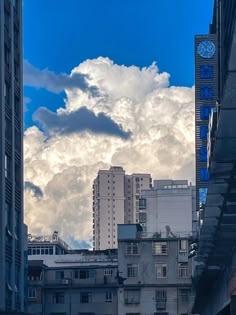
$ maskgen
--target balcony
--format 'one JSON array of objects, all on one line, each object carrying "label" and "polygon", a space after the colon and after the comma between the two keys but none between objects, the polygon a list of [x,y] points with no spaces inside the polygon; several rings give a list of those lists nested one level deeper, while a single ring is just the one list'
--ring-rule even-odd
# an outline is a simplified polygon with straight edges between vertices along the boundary
[{"label": "balcony", "polygon": [[50,288],[64,288],[62,289],[71,288],[88,288],[92,287],[97,288],[112,287],[116,287],[119,285],[118,284],[117,280],[112,279],[113,281],[111,282],[105,281],[101,279],[95,279],[97,278],[91,279],[72,279],[64,278],[66,279],[53,280],[47,279],[44,281],[45,287]]}]

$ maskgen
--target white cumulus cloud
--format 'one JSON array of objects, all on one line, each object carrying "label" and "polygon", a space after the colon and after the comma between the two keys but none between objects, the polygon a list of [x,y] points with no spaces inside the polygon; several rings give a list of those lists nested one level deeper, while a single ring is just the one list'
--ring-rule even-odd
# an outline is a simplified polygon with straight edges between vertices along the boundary
[{"label": "white cumulus cloud", "polygon": [[[25,193],[25,217],[31,233],[44,234],[52,233],[55,229],[60,231],[60,234],[68,240],[91,241],[92,231],[92,182],[100,168],[107,168],[111,165],[122,165],[127,173],[138,172],[151,173],[154,178],[180,178],[193,180],[194,176],[194,88],[169,86],[169,73],[160,73],[156,64],[141,69],[135,66],[128,67],[115,64],[108,58],[99,58],[85,61],[72,70],[71,76],[78,74],[85,77],[89,86],[96,87],[98,93],[92,94],[73,83],[70,87],[67,83],[64,87],[66,93],[65,108],[58,108],[56,114],[52,115],[45,110],[40,111],[40,120],[43,127],[46,123],[47,130],[41,131],[35,126],[27,129],[25,133],[25,181],[30,183]],[[85,107],[94,119],[106,116],[102,128],[106,130],[106,121],[111,121],[116,128],[114,132],[100,132],[96,129],[75,127],[72,132],[60,132],[49,133],[50,126],[55,126],[55,122],[60,122],[65,129],[65,122],[62,118],[66,116],[66,124],[75,123],[75,117]],[[30,191],[30,186],[41,191],[40,198]],[[130,137],[122,137],[120,132],[126,132]],[[52,75],[50,84],[54,84]],[[81,124],[81,116],[77,124]],[[51,136],[47,137],[48,132]]]}]

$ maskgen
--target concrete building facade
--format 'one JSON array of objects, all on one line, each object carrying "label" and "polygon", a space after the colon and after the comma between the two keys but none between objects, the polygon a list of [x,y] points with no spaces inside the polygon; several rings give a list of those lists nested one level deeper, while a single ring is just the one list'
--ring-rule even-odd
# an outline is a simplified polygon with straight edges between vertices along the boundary
[{"label": "concrete building facade", "polygon": [[108,170],[99,170],[98,174],[93,184],[93,248],[99,250],[113,248],[117,248],[117,224],[122,224],[128,222],[132,223],[139,220],[139,211],[138,207],[140,194],[141,190],[150,188],[151,182],[151,176],[148,174],[138,174],[126,175],[122,167],[117,167],[113,166]]},{"label": "concrete building facade", "polygon": [[187,180],[154,180],[154,184],[152,189],[142,191],[140,197],[139,205],[140,209],[140,217],[139,222],[143,228],[144,234],[151,237],[158,232],[163,237],[167,237],[172,234],[183,237],[192,235],[192,230],[196,231],[197,226],[196,209],[196,193],[195,186],[190,185]]},{"label": "concrete building facade", "polygon": [[80,250],[68,250],[68,246],[60,239],[48,241],[48,237],[42,237],[38,241],[33,235],[28,243],[29,247],[29,262],[28,285],[28,301],[29,305],[28,310],[30,314],[57,315],[55,314],[66,315],[117,315],[118,303],[117,289],[118,285],[117,270],[117,250],[98,251]]},{"label": "concrete building facade", "polygon": [[192,273],[192,265],[188,260],[188,238],[175,238],[171,237],[167,238],[155,237],[149,238],[143,237],[141,225],[119,225],[118,230],[118,265],[119,275],[124,279],[123,284],[119,289],[118,294],[118,315],[134,314],[141,315],[181,315],[190,314],[193,301],[191,291],[192,281],[191,277]]},{"label": "concrete building facade", "polygon": [[23,202],[23,110],[22,101],[23,97],[22,88],[22,0],[5,0],[0,2],[0,66],[1,71],[0,76],[1,91],[0,100],[1,104],[0,109],[0,201],[0,295],[0,312],[20,311],[24,310],[24,251]]}]

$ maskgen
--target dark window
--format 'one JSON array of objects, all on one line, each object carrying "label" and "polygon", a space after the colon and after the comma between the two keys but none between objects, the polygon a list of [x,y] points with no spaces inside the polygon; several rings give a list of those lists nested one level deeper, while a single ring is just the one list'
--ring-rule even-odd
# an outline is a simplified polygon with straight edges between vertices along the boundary
[{"label": "dark window", "polygon": [[65,302],[64,296],[64,292],[56,292],[53,296],[53,304],[64,304]]},{"label": "dark window", "polygon": [[80,303],[84,304],[91,303],[92,303],[92,293],[90,292],[81,292],[80,295]]},{"label": "dark window", "polygon": [[80,279],[84,279],[95,278],[95,270],[89,270],[83,269],[81,270],[80,271]]},{"label": "dark window", "polygon": [[5,64],[7,67],[8,68],[9,68],[10,60],[10,50],[5,44],[4,49],[4,54]]},{"label": "dark window", "polygon": [[146,209],[146,199],[144,198],[140,198],[139,201],[139,209]]},{"label": "dark window", "polygon": [[7,140],[11,142],[12,134],[12,127],[11,122],[6,116],[5,121],[5,136]]},{"label": "dark window", "polygon": [[55,277],[56,275],[56,280],[59,280],[64,279],[64,271],[56,271]]}]

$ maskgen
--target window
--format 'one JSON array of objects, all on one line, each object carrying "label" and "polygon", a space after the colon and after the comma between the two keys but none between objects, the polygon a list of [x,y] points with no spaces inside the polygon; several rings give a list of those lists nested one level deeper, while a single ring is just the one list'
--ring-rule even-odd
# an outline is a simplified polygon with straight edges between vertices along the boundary
[{"label": "window", "polygon": [[209,65],[200,65],[200,78],[203,79],[212,79],[213,77],[213,66]]},{"label": "window", "polygon": [[9,179],[11,176],[11,161],[10,157],[6,154],[5,155],[5,177]]},{"label": "window", "polygon": [[153,255],[167,255],[168,253],[168,246],[167,242],[153,242],[152,245],[152,249]]},{"label": "window", "polygon": [[108,277],[112,277],[113,273],[113,270],[111,269],[108,269],[104,270],[104,276]]},{"label": "window", "polygon": [[139,304],[140,302],[140,290],[138,289],[128,289],[124,290],[124,296],[125,304]]},{"label": "window", "polygon": [[178,269],[179,278],[187,278],[188,276],[188,263],[179,263]]},{"label": "window", "polygon": [[92,293],[90,292],[81,292],[80,295],[80,303],[85,304],[92,303]]},{"label": "window", "polygon": [[64,292],[56,292],[53,296],[53,304],[63,304],[65,303]]},{"label": "window", "polygon": [[5,44],[4,49],[4,54],[5,64],[7,67],[8,68],[9,68],[10,54],[10,50]]},{"label": "window", "polygon": [[7,230],[10,235],[11,236],[12,236],[11,231],[12,233],[12,213],[10,204],[6,203],[5,204],[5,218],[6,226]]},{"label": "window", "polygon": [[36,299],[36,288],[28,288],[28,298],[31,299]]},{"label": "window", "polygon": [[7,140],[10,141],[11,141],[12,135],[12,127],[11,122],[6,116],[5,121],[5,135]]},{"label": "window", "polygon": [[167,264],[162,263],[158,263],[157,265],[156,263],[156,277],[159,278],[166,278],[167,276]]},{"label": "window", "polygon": [[130,242],[126,244],[126,255],[138,255],[139,253],[138,247],[139,243],[135,242]]},{"label": "window", "polygon": [[58,280],[64,279],[64,271],[56,271],[55,276],[57,281]]},{"label": "window", "polygon": [[146,223],[147,219],[147,214],[144,212],[140,212],[139,215],[139,222],[142,223]]},{"label": "window", "polygon": [[95,278],[95,270],[91,270],[83,269],[81,270],[80,271],[80,279],[84,279]]},{"label": "window", "polygon": [[180,295],[181,303],[183,304],[187,304],[189,303],[189,299],[190,291],[189,289],[181,289],[180,291]]},{"label": "window", "polygon": [[167,295],[166,290],[156,290],[156,309],[159,310],[165,310],[166,308]]},{"label": "window", "polygon": [[127,277],[129,278],[133,278],[138,276],[138,264],[127,264]]},{"label": "window", "polygon": [[19,79],[19,75],[20,71],[19,68],[19,64],[16,62],[14,62],[14,72],[15,80],[18,81]]},{"label": "window", "polygon": [[8,83],[6,82],[5,81],[4,88],[4,92],[5,102],[8,104],[10,104],[10,87]]},{"label": "window", "polygon": [[113,296],[112,291],[106,291],[105,298],[105,302],[108,303],[112,303],[112,298]]},{"label": "window", "polygon": [[179,243],[179,252],[182,253],[187,253],[187,240],[180,240]]}]

